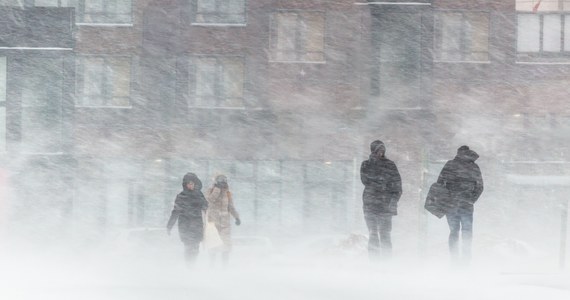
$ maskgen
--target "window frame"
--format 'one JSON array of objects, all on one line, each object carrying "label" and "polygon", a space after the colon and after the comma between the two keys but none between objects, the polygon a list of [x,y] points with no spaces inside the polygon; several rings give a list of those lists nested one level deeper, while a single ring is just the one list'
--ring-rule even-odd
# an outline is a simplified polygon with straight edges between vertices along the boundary
[{"label": "window frame", "polygon": [[[235,55],[190,55],[185,57],[186,63],[186,69],[188,73],[188,79],[185,86],[186,102],[186,107],[190,109],[228,109],[241,110],[245,109],[245,104],[247,80],[247,65],[245,56]],[[224,60],[229,60],[232,59],[239,60],[242,64],[242,81],[243,79],[241,100],[241,106],[223,106],[222,104],[227,101],[228,98],[223,97],[224,92],[223,83],[223,72]],[[216,66],[214,88],[215,95],[214,96],[215,105],[197,105],[197,99],[199,98],[197,94],[197,66],[196,59],[216,59]]]},{"label": "window frame", "polygon": [[[126,26],[128,27],[133,26],[134,20],[134,14],[133,14],[135,2],[137,0],[127,0],[131,2],[130,3],[129,22],[108,21],[110,22],[89,22],[85,21],[85,14],[86,16],[85,7],[86,7],[85,2],[87,0],[76,0],[75,6],[76,10],[76,25],[81,26]],[[109,13],[106,9],[108,6],[109,2],[118,1],[120,0],[103,0],[104,12],[100,15],[109,15]],[[112,14],[116,19],[117,14]]]},{"label": "window frame", "polygon": [[[269,47],[270,51],[269,58],[269,63],[291,63],[314,64],[326,64],[326,50],[327,40],[326,36],[327,28],[327,15],[326,11],[316,10],[277,10],[271,14],[270,21],[270,28]],[[295,54],[296,58],[293,60],[282,60],[278,59],[278,53],[282,51],[278,49],[278,43],[279,39],[277,35],[279,27],[279,23],[276,16],[283,13],[295,13],[297,18],[295,28]],[[319,14],[323,17],[322,32],[322,51],[314,52],[310,52],[306,50],[307,46],[305,45],[301,46],[302,41],[299,40],[302,32],[302,26],[303,14]],[[309,53],[318,53],[322,54],[322,60],[305,60],[301,57]]]},{"label": "window frame", "polygon": [[[132,107],[133,88],[134,66],[134,57],[129,55],[83,55],[77,57],[76,64],[76,98],[74,104],[76,108],[102,108],[125,109],[131,109]],[[107,104],[110,100],[111,102],[113,85],[107,70],[109,67],[109,59],[124,58],[128,59],[129,63],[130,78],[129,79],[129,88],[128,105],[86,105],[83,100],[85,97],[84,91],[85,87],[85,68],[84,59],[87,58],[100,58],[104,60],[103,68],[106,70],[103,73],[102,94],[102,98]]]},{"label": "window frame", "polygon": [[[243,22],[219,22],[197,21],[199,13],[198,12],[198,0],[192,0],[190,4],[192,13],[191,16],[191,25],[194,26],[217,27],[243,27],[247,26],[248,18],[247,14],[248,0],[243,0]],[[216,7],[215,12],[211,14],[217,17],[222,17],[224,19],[223,17],[228,15],[220,11],[220,3],[225,0],[210,0],[215,2]],[[233,1],[229,0],[227,1]]]},{"label": "window frame", "polygon": [[[570,58],[570,40],[566,41],[565,32],[566,23],[570,21],[570,11],[565,11],[563,12],[554,12],[538,13],[518,12],[517,15],[516,38],[516,48],[517,58],[519,59],[523,56],[530,58]],[[538,34],[539,38],[538,42],[539,46],[538,51],[519,51],[518,42],[520,38],[519,33],[520,30],[519,25],[519,16],[526,15],[537,16],[539,19],[539,30]],[[560,51],[544,51],[544,19],[546,15],[552,16],[552,15],[560,17]]]},{"label": "window frame", "polygon": [[[489,11],[475,11],[453,10],[439,10],[434,16],[434,37],[435,62],[451,62],[449,63],[457,62],[482,63],[490,63],[491,29],[491,17]],[[460,40],[459,44],[460,50],[451,52],[446,50],[445,53],[453,53],[451,54],[459,53],[461,58],[459,60],[443,58],[444,52],[442,48],[443,39],[441,22],[440,18],[445,14],[449,14],[451,13],[461,14]],[[467,34],[468,18],[469,15],[477,15],[475,14],[485,15],[487,19],[487,49],[485,52],[479,51],[473,51],[468,45],[468,38]],[[476,54],[481,54],[483,53],[487,53],[487,59],[481,60],[467,59],[468,56]]]}]

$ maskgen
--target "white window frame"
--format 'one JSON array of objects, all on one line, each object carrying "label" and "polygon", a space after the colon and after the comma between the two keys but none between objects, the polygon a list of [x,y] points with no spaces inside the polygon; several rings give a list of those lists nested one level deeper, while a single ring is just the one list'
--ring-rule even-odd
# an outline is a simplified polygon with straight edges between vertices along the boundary
[{"label": "white window frame", "polygon": [[[327,16],[324,11],[298,10],[278,10],[272,14],[270,24],[270,62],[277,63],[294,63],[317,64],[326,64],[326,48]],[[299,38],[301,30],[301,24],[304,14],[319,14],[323,16],[322,33],[322,51],[318,51],[322,56],[322,60],[307,60],[300,58],[304,55],[307,54],[306,45],[301,46]],[[278,52],[283,51],[278,49],[278,25],[277,15],[286,13],[297,14],[297,22],[295,27],[296,35],[296,40],[294,45],[295,49],[296,59],[290,60],[284,60],[278,59]]]},{"label": "white window frame", "polygon": [[129,21],[122,22],[114,20],[103,22],[85,21],[85,14],[86,16],[85,7],[85,2],[90,0],[74,0],[77,1],[76,7],[77,13],[77,18],[76,24],[79,26],[115,26],[119,27],[122,26],[131,27],[133,26],[134,18],[133,12],[134,10],[134,5],[136,0],[103,0],[104,10],[100,15],[119,15],[117,14],[110,14],[107,10],[109,2],[124,1],[130,1],[130,10],[129,14],[130,16]]},{"label": "white window frame", "polygon": [[[570,22],[570,11],[567,13],[542,13],[538,14],[526,13],[519,13],[517,16],[517,53],[522,54],[526,54],[536,56],[552,56],[556,57],[560,56],[565,53],[570,54],[570,32],[566,32],[570,27],[566,24]],[[521,35],[519,24],[519,17],[523,15],[534,16],[538,17],[539,25],[539,31],[538,35],[539,41],[538,40],[539,48],[537,51],[520,51],[518,43]],[[560,16],[560,51],[548,51],[544,50],[544,40],[545,36],[544,32],[545,16]],[[564,27],[568,26],[568,28]]]},{"label": "white window frame", "polygon": [[[490,16],[488,12],[480,11],[439,11],[435,18],[434,38],[436,61],[445,62],[465,62],[488,63],[490,58],[489,48],[490,46]],[[461,58],[456,60],[444,58],[441,44],[443,43],[442,30],[440,24],[440,18],[447,13],[448,14],[461,14],[461,21],[459,49],[457,52]],[[487,51],[473,51],[469,46],[469,37],[467,31],[467,16],[475,14],[486,15],[487,19]],[[478,53],[483,53],[487,54],[487,59],[482,60],[468,59],[468,56]]]},{"label": "white window frame", "polygon": [[[76,71],[77,77],[76,82],[76,97],[75,106],[85,108],[115,108],[122,109],[126,108],[128,109],[132,108],[132,97],[133,89],[132,85],[134,76],[133,57],[129,56],[116,56],[94,55],[85,55],[77,58],[76,67]],[[90,105],[84,103],[85,76],[84,69],[85,65],[83,60],[89,58],[99,58],[104,60],[103,68],[106,70],[102,73],[103,80],[102,98],[107,104],[112,98],[112,91],[113,85],[111,76],[109,73],[108,69],[111,68],[109,60],[119,58],[128,59],[130,66],[129,88],[128,105]]]},{"label": "white window frame", "polygon": [[[227,109],[236,109],[241,110],[245,109],[246,79],[247,69],[245,57],[239,56],[221,56],[199,55],[196,55],[188,57],[188,66],[189,78],[187,87],[188,99],[188,107],[191,108]],[[242,89],[242,94],[239,99],[242,105],[240,106],[224,106],[220,104],[228,99],[224,97],[223,82],[223,74],[224,60],[228,60],[230,59],[239,60],[242,64],[243,71],[242,76],[242,80],[243,84]],[[214,105],[197,105],[196,101],[198,97],[197,92],[197,70],[195,60],[200,59],[216,59],[216,66],[214,87],[215,94],[213,97]]]},{"label": "white window frame", "polygon": [[239,22],[235,22],[223,21],[226,14],[220,11],[220,6],[222,1],[233,1],[231,0],[208,0],[215,2],[216,9],[212,14],[221,19],[218,21],[198,21],[197,19],[199,14],[198,11],[198,1],[207,1],[205,0],[192,0],[191,2],[193,15],[191,16],[192,20],[191,25],[196,26],[201,26],[224,27],[243,27],[247,25],[247,14],[248,0],[243,0],[243,21]]}]

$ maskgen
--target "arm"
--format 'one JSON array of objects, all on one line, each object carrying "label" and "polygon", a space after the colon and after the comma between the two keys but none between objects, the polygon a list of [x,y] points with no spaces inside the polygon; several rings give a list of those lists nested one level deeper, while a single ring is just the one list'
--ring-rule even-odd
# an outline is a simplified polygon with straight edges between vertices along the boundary
[{"label": "arm", "polygon": [[480,169],[476,164],[475,167],[475,175],[476,183],[475,188],[473,192],[473,198],[472,202],[475,203],[478,199],[482,193],[484,189],[484,186],[482,176]]},{"label": "arm", "polygon": [[361,165],[360,171],[361,179],[362,182],[365,186],[370,184],[371,181],[368,174],[368,166],[367,161],[363,161]]},{"label": "arm", "polygon": [[452,172],[451,171],[451,163],[452,162],[448,161],[443,168],[438,178],[437,183],[444,185],[449,182],[451,181]]},{"label": "arm", "polygon": [[227,193],[228,197],[228,209],[231,215],[236,219],[240,219],[239,215],[236,209],[235,208],[233,201],[233,198],[231,192],[228,191]]},{"label": "arm", "polygon": [[393,183],[393,188],[394,198],[396,202],[399,201],[400,198],[402,194],[402,183],[401,176],[397,167],[394,162],[393,164],[392,162],[393,168],[393,179],[392,177]]},{"label": "arm", "polygon": [[227,192],[228,200],[228,209],[230,213],[234,218],[236,221],[236,225],[242,224],[238,213],[234,206],[233,199],[232,195],[230,191]]},{"label": "arm", "polygon": [[178,209],[177,205],[175,205],[168,222],[166,228],[167,226],[167,231],[169,235],[170,233],[170,232],[178,219],[182,211],[179,209]]}]

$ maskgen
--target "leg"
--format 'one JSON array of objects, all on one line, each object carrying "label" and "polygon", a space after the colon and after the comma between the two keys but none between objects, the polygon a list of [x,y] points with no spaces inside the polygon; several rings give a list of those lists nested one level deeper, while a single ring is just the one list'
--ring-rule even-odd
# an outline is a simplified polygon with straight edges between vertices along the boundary
[{"label": "leg", "polygon": [[392,230],[392,215],[383,215],[379,217],[380,229],[380,237],[381,241],[382,255],[386,258],[390,258],[392,254],[391,229]]},{"label": "leg", "polygon": [[227,267],[227,266],[229,262],[229,257],[231,250],[232,246],[231,235],[231,225],[227,225],[229,226],[217,226],[218,231],[221,239],[223,243],[221,250],[222,263],[223,267]]},{"label": "leg", "polygon": [[469,262],[471,258],[472,233],[473,229],[473,214],[471,213],[469,214],[463,214],[459,217],[461,217],[461,223],[462,245],[462,259],[467,262]]},{"label": "leg", "polygon": [[192,267],[195,263],[197,256],[199,252],[199,243],[195,242],[187,242],[189,243],[185,243],[185,259],[187,267]]},{"label": "leg", "polygon": [[460,219],[459,215],[453,214],[449,214],[445,217],[447,217],[448,224],[450,229],[450,233],[448,243],[449,241],[449,248],[451,256],[452,259],[456,260],[458,257],[458,245],[460,225]]},{"label": "leg", "polygon": [[369,234],[368,249],[370,259],[376,259],[378,256],[380,251],[379,232],[379,227],[378,216],[374,213],[364,211],[365,218],[366,224],[368,228]]}]

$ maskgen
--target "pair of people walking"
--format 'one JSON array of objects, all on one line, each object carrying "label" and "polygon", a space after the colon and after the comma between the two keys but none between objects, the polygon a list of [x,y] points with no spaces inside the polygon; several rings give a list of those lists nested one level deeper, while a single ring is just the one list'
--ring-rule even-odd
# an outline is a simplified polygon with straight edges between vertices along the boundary
[{"label": "pair of people walking", "polygon": [[235,218],[235,224],[239,226],[241,222],[239,215],[233,203],[232,195],[225,175],[219,175],[215,177],[213,184],[206,192],[206,196],[201,192],[202,184],[199,178],[193,173],[187,173],[184,177],[182,182],[183,190],[177,195],[171,215],[167,224],[167,231],[169,235],[176,222],[178,222],[178,229],[181,241],[185,244],[185,260],[188,266],[193,266],[199,253],[199,246],[204,238],[204,229],[205,221],[214,223],[222,242],[222,246],[214,249],[210,249],[210,259],[213,264],[219,255],[224,266],[228,264],[231,247],[231,217]]},{"label": "pair of people walking", "polygon": [[[371,259],[376,259],[382,257],[389,258],[392,253],[391,231],[392,227],[392,217],[397,215],[397,206],[402,193],[401,177],[394,162],[386,158],[386,145],[377,139],[370,144],[371,153],[369,159],[362,162],[361,167],[361,180],[365,187],[363,194],[363,207],[364,215],[369,234],[368,251]],[[449,191],[451,207],[446,213],[450,233],[448,241],[450,253],[453,260],[462,260],[468,262],[471,256],[471,248],[473,221],[474,204],[480,196],[483,190],[483,182],[480,169],[475,162],[478,158],[478,154],[467,146],[461,146],[458,150],[455,158],[447,162],[439,175],[438,182]],[[459,253],[459,232],[461,232],[462,242],[462,254]]]}]

